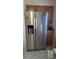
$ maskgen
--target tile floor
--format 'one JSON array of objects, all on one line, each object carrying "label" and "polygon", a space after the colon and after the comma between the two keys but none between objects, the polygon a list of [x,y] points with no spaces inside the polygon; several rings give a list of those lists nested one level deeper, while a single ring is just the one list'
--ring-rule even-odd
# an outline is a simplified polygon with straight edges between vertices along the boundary
[{"label": "tile floor", "polygon": [[[24,52],[23,59],[48,59],[48,55],[47,55],[48,53],[47,53],[47,50],[39,50],[39,51],[27,51],[27,52]],[[53,59],[53,57],[51,59]],[[50,58],[49,59],[50,59]]]},{"label": "tile floor", "polygon": [[47,55],[46,50],[44,51],[45,50],[41,50],[39,51],[29,51],[24,53],[23,59],[47,59]]}]

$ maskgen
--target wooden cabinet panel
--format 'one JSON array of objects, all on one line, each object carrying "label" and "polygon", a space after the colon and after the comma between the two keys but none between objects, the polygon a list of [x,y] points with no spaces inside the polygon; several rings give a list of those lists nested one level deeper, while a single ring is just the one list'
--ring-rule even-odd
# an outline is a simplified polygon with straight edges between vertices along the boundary
[{"label": "wooden cabinet panel", "polygon": [[47,36],[47,40],[46,45],[48,46],[52,46],[53,42],[52,44],[53,40],[53,31],[48,31]]},{"label": "wooden cabinet panel", "polygon": [[53,17],[53,6],[42,6],[30,5],[26,5],[26,11],[31,11],[44,12],[48,12],[48,21],[51,21],[52,23]]}]

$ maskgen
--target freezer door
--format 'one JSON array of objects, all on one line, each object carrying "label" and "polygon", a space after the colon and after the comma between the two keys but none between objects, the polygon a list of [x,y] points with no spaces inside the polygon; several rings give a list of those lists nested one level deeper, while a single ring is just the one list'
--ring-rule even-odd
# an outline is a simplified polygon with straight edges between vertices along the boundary
[{"label": "freezer door", "polygon": [[30,11],[26,12],[25,24],[26,26],[26,44],[27,50],[34,50],[35,48],[35,30],[34,32],[35,26],[34,25],[35,13],[31,11]]},{"label": "freezer door", "polygon": [[48,17],[48,13],[46,12],[36,12],[36,20],[35,18],[36,22],[36,38],[35,42],[36,41],[35,43],[36,47],[35,45],[36,49],[45,49],[46,48],[46,44],[47,32],[47,25]]}]

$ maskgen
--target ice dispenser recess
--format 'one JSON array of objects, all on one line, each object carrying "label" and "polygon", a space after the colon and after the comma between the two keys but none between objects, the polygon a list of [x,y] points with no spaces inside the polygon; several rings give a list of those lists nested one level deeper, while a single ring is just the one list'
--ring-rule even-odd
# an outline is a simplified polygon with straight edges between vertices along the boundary
[{"label": "ice dispenser recess", "polygon": [[34,26],[32,25],[28,25],[28,34],[33,34],[34,32]]}]

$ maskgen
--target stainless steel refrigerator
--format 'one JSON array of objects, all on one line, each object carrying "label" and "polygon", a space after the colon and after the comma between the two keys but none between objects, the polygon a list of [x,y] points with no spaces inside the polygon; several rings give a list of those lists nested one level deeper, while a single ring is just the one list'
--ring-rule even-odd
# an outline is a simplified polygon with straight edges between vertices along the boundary
[{"label": "stainless steel refrigerator", "polygon": [[27,50],[36,50],[45,49],[46,47],[47,31],[47,27],[48,17],[48,13],[46,12],[37,12],[31,11],[27,11],[25,14],[25,18],[26,16],[25,20],[25,24],[26,28],[25,26],[26,30],[26,44]]}]

